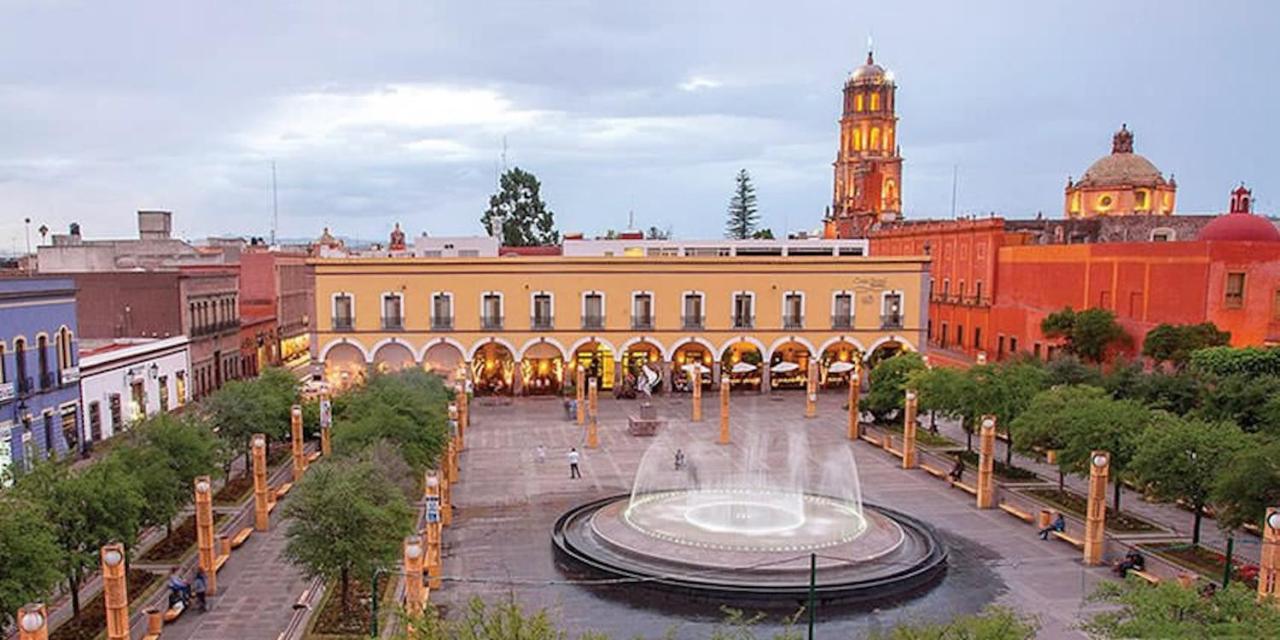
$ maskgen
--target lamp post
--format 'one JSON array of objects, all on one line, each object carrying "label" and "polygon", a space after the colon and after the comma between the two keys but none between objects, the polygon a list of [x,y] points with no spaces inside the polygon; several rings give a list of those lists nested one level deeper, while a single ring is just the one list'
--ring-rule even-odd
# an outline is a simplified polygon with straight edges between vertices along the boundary
[{"label": "lamp post", "polygon": [[442,531],[440,521],[428,521],[425,529],[426,537],[426,568],[428,575],[428,585],[430,589],[439,589],[442,585],[442,559],[441,555]]},{"label": "lamp post", "polygon": [[849,376],[848,403],[848,424],[847,433],[849,440],[857,440],[860,436],[859,412],[860,388],[860,376],[856,370]]},{"label": "lamp post", "polygon": [[598,422],[596,411],[591,412],[587,429],[586,448],[591,449],[599,448]]},{"label": "lamp post", "polygon": [[425,587],[423,577],[423,569],[425,550],[422,537],[418,535],[412,535],[404,538],[403,553],[403,562],[405,577],[405,605],[407,612],[411,615],[420,614],[426,601]]},{"label": "lamp post", "polygon": [[702,418],[702,408],[701,404],[702,398],[701,369],[701,363],[694,363],[692,369],[692,388],[692,413],[691,418],[692,422],[701,422]]},{"label": "lamp post", "polygon": [[198,552],[198,565],[205,572],[207,584],[207,593],[213,596],[217,591],[217,578],[215,569],[216,553],[214,545],[214,538],[211,485],[209,476],[198,476],[194,482],[196,529]]},{"label": "lamp post", "polygon": [[304,448],[304,438],[302,420],[302,406],[294,404],[291,410],[291,432],[292,464],[293,482],[299,481],[306,469],[307,463]]},{"label": "lamp post", "polygon": [[913,390],[907,390],[905,394],[904,411],[902,462],[902,469],[914,469],[917,465],[916,437],[917,427],[917,409],[918,403],[917,392]]},{"label": "lamp post", "polygon": [[1101,563],[1104,540],[1106,492],[1109,470],[1109,453],[1105,451],[1093,451],[1090,458],[1090,474],[1088,500],[1086,511],[1086,527],[1084,545],[1084,564],[1094,566]]},{"label": "lamp post", "polygon": [[594,419],[598,411],[598,396],[599,382],[596,377],[592,377],[589,381],[588,392],[588,411],[590,419]]},{"label": "lamp post", "polygon": [[723,377],[720,383],[720,431],[718,440],[719,444],[730,444],[730,392],[731,382],[727,377]]},{"label": "lamp post", "polygon": [[115,543],[103,546],[100,550],[101,568],[104,601],[106,613],[106,636],[108,640],[130,640],[130,627],[125,566],[125,550],[122,544]]},{"label": "lamp post", "polygon": [[808,363],[806,382],[806,401],[804,418],[816,418],[816,405],[818,385],[818,365],[817,360],[811,357]]},{"label": "lamp post", "polygon": [[464,383],[457,388],[455,399],[458,409],[458,447],[459,451],[465,449],[465,433],[469,425],[469,401]]},{"label": "lamp post", "polygon": [[989,415],[982,417],[980,436],[979,464],[977,486],[976,506],[980,509],[988,509],[994,507],[994,488],[993,475],[996,421],[994,416]]},{"label": "lamp post", "polygon": [[1271,507],[1267,509],[1264,521],[1258,580],[1258,598],[1276,598],[1280,593],[1280,507]]},{"label": "lamp post", "polygon": [[21,607],[16,618],[18,629],[18,640],[48,640],[48,622],[47,609],[43,603],[32,603]]},{"label": "lamp post", "polygon": [[269,530],[270,496],[267,475],[267,446],[265,434],[258,433],[252,437],[252,466],[255,506],[255,530],[259,532],[265,532]]},{"label": "lamp post", "polygon": [[331,401],[327,395],[322,395],[319,404],[319,422],[321,442],[321,453],[326,458],[330,457],[332,452],[331,441],[332,413],[332,406]]},{"label": "lamp post", "polygon": [[575,367],[575,383],[576,405],[576,421],[579,426],[585,425],[586,406],[585,405],[585,395],[586,391],[585,386],[585,369],[580,365]]}]

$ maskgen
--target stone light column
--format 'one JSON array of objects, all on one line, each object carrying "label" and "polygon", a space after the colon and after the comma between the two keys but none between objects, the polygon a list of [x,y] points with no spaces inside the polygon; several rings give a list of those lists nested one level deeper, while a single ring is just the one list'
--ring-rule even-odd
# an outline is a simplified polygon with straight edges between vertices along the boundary
[{"label": "stone light column", "polygon": [[988,509],[994,507],[995,488],[993,476],[996,420],[994,416],[987,415],[982,418],[980,434],[979,464],[977,486],[976,506],[980,509]]},{"label": "stone light column", "polygon": [[722,378],[720,385],[720,423],[719,444],[730,444],[730,427],[729,423],[730,415],[730,389],[731,383],[728,378]]},{"label": "stone light column", "polygon": [[423,576],[426,551],[422,536],[412,535],[404,538],[403,551],[403,562],[405,586],[405,609],[411,615],[420,614],[426,601],[426,594]]},{"label": "stone light column", "polygon": [[294,404],[291,411],[291,423],[292,467],[294,483],[299,481],[306,469],[307,463],[305,456],[301,406]]},{"label": "stone light column", "polygon": [[332,414],[332,408],[331,401],[326,394],[320,398],[320,423],[321,453],[326,458],[330,457],[332,453],[331,440]]},{"label": "stone light column", "polygon": [[1261,555],[1259,564],[1258,587],[1259,598],[1275,598],[1280,597],[1280,507],[1269,507],[1264,518]]},{"label": "stone light column", "polygon": [[106,640],[130,640],[130,626],[125,565],[125,550],[122,544],[117,543],[104,546],[100,549],[101,569],[104,602],[106,610]]},{"label": "stone light column", "polygon": [[818,363],[812,356],[809,360],[806,381],[806,402],[804,418],[815,418],[817,414],[816,411],[816,405],[818,386]]},{"label": "stone light column", "polygon": [[917,465],[917,452],[916,448],[917,426],[917,409],[918,403],[917,392],[908,389],[905,394],[902,454],[902,469],[914,469]]},{"label": "stone light column", "polygon": [[446,459],[445,480],[449,482],[454,483],[458,481],[458,470],[456,446],[451,438],[446,445]]},{"label": "stone light column", "polygon": [[701,404],[702,398],[701,371],[702,367],[700,363],[695,363],[692,369],[691,377],[692,403],[692,412],[691,421],[698,422],[702,421],[702,408]]},{"label": "stone light column", "polygon": [[711,364],[711,381],[712,385],[718,387],[723,373],[722,370],[722,363],[717,361]]},{"label": "stone light column", "polygon": [[595,412],[593,412],[588,423],[587,431],[586,448],[591,449],[595,449],[599,447],[598,423],[598,418]]},{"label": "stone light column", "polygon": [[1092,566],[1101,564],[1104,542],[1106,494],[1109,470],[1109,453],[1105,451],[1093,451],[1090,460],[1090,474],[1088,500],[1086,512],[1086,526],[1084,544],[1084,564]]},{"label": "stone light column", "polygon": [[16,617],[18,632],[18,640],[48,640],[48,613],[44,603],[31,603],[20,608]]},{"label": "stone light column", "polygon": [[599,380],[594,377],[590,379],[588,386],[588,412],[590,418],[594,418],[598,413],[599,391]]},{"label": "stone light column", "polygon": [[255,530],[259,532],[265,532],[269,530],[270,497],[267,475],[267,453],[266,438],[264,434],[255,434],[252,438],[252,468],[255,506],[254,504]]},{"label": "stone light column", "polygon": [[576,377],[575,390],[577,403],[576,404],[576,419],[579,426],[585,425],[586,409],[585,400],[586,386],[585,370],[582,366],[576,366]]},{"label": "stone light column", "polygon": [[442,537],[441,523],[437,522],[428,522],[426,526],[426,539],[427,545],[426,566],[429,576],[428,586],[432,589],[439,589],[442,584],[442,558],[441,547]]},{"label": "stone light column", "polygon": [[985,351],[979,351],[976,356],[976,363],[979,365],[983,365],[987,364],[987,355]]},{"label": "stone light column", "polygon": [[860,377],[856,371],[850,375],[849,381],[848,400],[848,439],[856,441],[860,436],[859,410],[860,392]]},{"label": "stone light column", "polygon": [[198,551],[198,566],[205,571],[207,582],[207,594],[212,595],[216,594],[217,577],[214,569],[216,558],[214,523],[212,506],[211,485],[209,476],[200,476],[194,480],[196,530]]},{"label": "stone light column", "polygon": [[469,403],[465,387],[460,387],[456,393],[455,400],[458,411],[458,419],[457,423],[458,427],[458,443],[459,451],[465,449],[465,434],[467,429],[469,418]]},{"label": "stone light column", "polygon": [[445,479],[439,483],[440,518],[443,526],[450,526],[452,522],[451,483]]}]

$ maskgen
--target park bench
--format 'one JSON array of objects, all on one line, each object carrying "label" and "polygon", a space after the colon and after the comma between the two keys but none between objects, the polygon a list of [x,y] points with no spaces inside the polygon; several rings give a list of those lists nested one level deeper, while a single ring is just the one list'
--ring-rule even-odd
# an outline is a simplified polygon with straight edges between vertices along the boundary
[{"label": "park bench", "polygon": [[1083,549],[1084,545],[1084,541],[1078,538],[1072,536],[1062,531],[1052,531],[1052,536],[1069,543],[1078,548]]},{"label": "park bench", "polygon": [[860,438],[865,441],[876,446],[882,446],[882,440],[866,431],[860,434]]},{"label": "park bench", "polygon": [[919,467],[931,475],[941,479],[946,479],[948,475],[947,471],[938,468],[922,462]]},{"label": "park bench", "polygon": [[231,538],[230,542],[231,548],[235,549],[244,544],[244,543],[250,536],[254,530],[252,527],[245,527],[241,529]]},{"label": "park bench", "polygon": [[997,505],[1000,509],[1013,516],[1028,523],[1034,522],[1034,517],[1029,513],[1007,503],[1002,502]]},{"label": "park bench", "polygon": [[180,617],[185,610],[185,606],[180,600],[170,607],[164,612],[163,619],[164,623],[170,623],[174,621],[179,617]]},{"label": "park bench", "polygon": [[293,482],[287,482],[280,485],[276,490],[276,498],[278,499],[282,498],[289,493],[293,486]]},{"label": "park bench", "polygon": [[214,573],[218,572],[228,560],[230,556],[229,552],[228,554],[219,555],[214,561],[213,568]]},{"label": "park bench", "polygon": [[1159,584],[1161,580],[1159,577],[1145,571],[1131,569],[1126,573],[1129,575],[1133,575],[1144,580],[1150,584],[1155,585]]},{"label": "park bench", "polygon": [[958,488],[968,493],[977,496],[977,491],[975,487],[959,481],[952,481],[951,486]]},{"label": "park bench", "polygon": [[313,463],[321,457],[321,451],[315,451],[308,455],[306,459],[308,463]]}]

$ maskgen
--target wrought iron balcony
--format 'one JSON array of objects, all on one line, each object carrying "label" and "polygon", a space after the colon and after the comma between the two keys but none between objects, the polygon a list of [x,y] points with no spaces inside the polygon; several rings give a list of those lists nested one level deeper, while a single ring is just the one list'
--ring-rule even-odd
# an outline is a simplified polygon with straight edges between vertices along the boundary
[{"label": "wrought iron balcony", "polygon": [[832,329],[852,329],[853,325],[853,318],[849,315],[838,314],[831,317],[831,325]]},{"label": "wrought iron balcony", "polygon": [[685,330],[703,330],[705,323],[705,318],[701,315],[682,315],[682,328]]},{"label": "wrought iron balcony", "polygon": [[404,329],[403,317],[398,316],[394,317],[383,317],[381,324],[383,330],[388,331],[400,331]]},{"label": "wrought iron balcony", "polygon": [[782,320],[784,329],[804,329],[804,316],[802,315],[784,314]]},{"label": "wrought iron balcony", "polygon": [[331,325],[334,331],[349,331],[353,329],[354,325],[354,320],[352,316],[333,316],[331,320]]},{"label": "wrought iron balcony", "polygon": [[653,330],[654,326],[654,321],[652,315],[633,315],[632,318],[631,326],[633,330]]},{"label": "wrought iron balcony", "polygon": [[603,315],[592,314],[582,315],[582,328],[599,330],[604,328],[605,321]]},{"label": "wrought iron balcony", "polygon": [[735,314],[731,319],[733,328],[738,329],[752,329],[755,325],[755,320],[754,315]]},{"label": "wrought iron balcony", "polygon": [[481,317],[481,327],[486,330],[503,330],[503,315],[493,316],[486,315]]},{"label": "wrought iron balcony", "polygon": [[881,316],[881,325],[882,329],[899,329],[903,328],[903,318],[901,314],[885,314]]},{"label": "wrought iron balcony", "polygon": [[550,330],[554,329],[554,317],[547,315],[533,315],[531,318],[531,329],[536,330]]},{"label": "wrought iron balcony", "polygon": [[40,375],[40,389],[48,389],[56,386],[56,375],[52,372],[42,372]]},{"label": "wrought iron balcony", "polygon": [[433,316],[431,320],[431,327],[432,331],[452,331],[454,327],[454,320],[452,315],[441,316]]}]

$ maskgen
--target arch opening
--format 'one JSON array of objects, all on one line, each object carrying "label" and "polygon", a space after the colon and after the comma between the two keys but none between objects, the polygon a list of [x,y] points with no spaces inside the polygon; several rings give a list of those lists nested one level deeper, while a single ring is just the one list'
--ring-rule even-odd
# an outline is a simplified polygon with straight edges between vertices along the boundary
[{"label": "arch opening", "polygon": [[767,366],[763,354],[758,346],[751,342],[739,341],[727,346],[723,353],[721,361],[721,373],[729,377],[731,390],[748,390],[759,391],[763,382],[763,367]]},{"label": "arch opening", "polygon": [[499,342],[488,342],[476,350],[471,364],[474,393],[478,396],[500,396],[513,394],[513,383],[516,363],[513,354],[509,348]]}]

